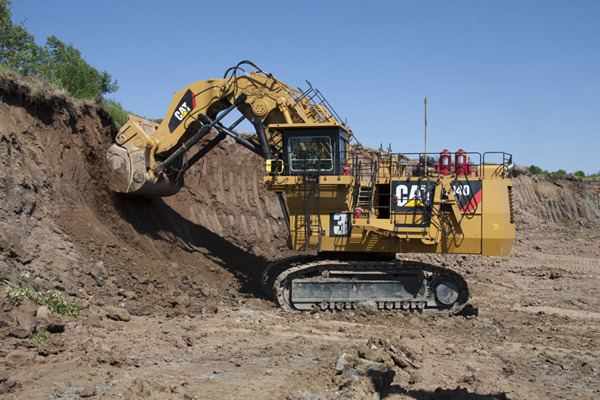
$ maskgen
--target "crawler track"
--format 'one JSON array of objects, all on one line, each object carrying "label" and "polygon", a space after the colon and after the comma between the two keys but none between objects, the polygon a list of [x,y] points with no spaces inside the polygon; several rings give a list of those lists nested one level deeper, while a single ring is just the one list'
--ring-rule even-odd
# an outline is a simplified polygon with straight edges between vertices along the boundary
[{"label": "crawler track", "polygon": [[287,311],[306,311],[318,306],[322,309],[354,309],[361,300],[374,300],[380,310],[388,310],[401,309],[415,312],[453,314],[459,312],[468,301],[469,295],[467,283],[459,274],[447,269],[423,263],[396,260],[392,261],[345,261],[325,259],[318,259],[314,256],[301,256],[282,260],[270,265],[263,273],[263,288]]}]

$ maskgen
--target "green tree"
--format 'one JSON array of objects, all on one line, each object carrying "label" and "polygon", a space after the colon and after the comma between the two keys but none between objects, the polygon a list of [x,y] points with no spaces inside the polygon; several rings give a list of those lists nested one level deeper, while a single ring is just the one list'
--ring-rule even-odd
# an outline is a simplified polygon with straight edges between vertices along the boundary
[{"label": "green tree", "polygon": [[558,177],[562,177],[562,176],[566,175],[566,171],[562,169],[558,169],[560,170],[551,173],[551,175]]},{"label": "green tree", "polygon": [[71,96],[82,99],[89,99],[99,95],[115,92],[118,88],[117,81],[113,82],[111,76],[105,71],[100,72],[81,58],[81,52],[74,48],[72,44],[67,45],[54,36],[49,36],[45,46],[41,52],[38,62],[33,69],[33,71],[50,82],[53,82],[66,90]]},{"label": "green tree", "polygon": [[22,22],[18,25],[14,25],[11,20],[12,14],[10,7],[12,0],[0,0],[0,61],[16,71],[20,71],[35,63],[38,48],[34,41],[34,37],[28,33]]},{"label": "green tree", "polygon": [[543,175],[544,173],[544,172],[540,167],[533,165],[532,164],[529,168],[530,173],[536,175]]},{"label": "green tree", "polygon": [[579,170],[575,172],[574,175],[581,178],[586,178],[586,174],[583,171]]},{"label": "green tree", "polygon": [[117,81],[112,79],[108,72],[98,70],[83,60],[80,51],[74,48],[72,44],[67,45],[54,36],[48,37],[44,47],[35,44],[34,37],[28,33],[22,22],[18,25],[14,25],[11,20],[12,14],[10,10],[11,0],[0,0],[0,61],[19,73],[23,75],[35,74],[48,81],[66,90],[71,96],[81,99],[88,99],[117,91],[119,87]]}]

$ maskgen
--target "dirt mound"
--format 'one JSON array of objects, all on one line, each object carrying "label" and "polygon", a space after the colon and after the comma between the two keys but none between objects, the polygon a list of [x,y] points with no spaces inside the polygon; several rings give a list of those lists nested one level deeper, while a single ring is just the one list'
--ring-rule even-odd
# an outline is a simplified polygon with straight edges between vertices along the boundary
[{"label": "dirt mound", "polygon": [[591,233],[597,232],[600,225],[600,180],[586,180],[573,176],[558,177],[539,175],[520,175],[514,179],[514,190],[516,222],[518,229],[533,230],[547,230],[551,227],[555,229],[585,229]]}]

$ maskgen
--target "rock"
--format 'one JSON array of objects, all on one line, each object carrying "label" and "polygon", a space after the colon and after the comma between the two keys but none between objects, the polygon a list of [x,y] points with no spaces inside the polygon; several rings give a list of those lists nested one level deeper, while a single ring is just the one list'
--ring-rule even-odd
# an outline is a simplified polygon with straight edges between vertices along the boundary
[{"label": "rock", "polygon": [[13,380],[9,380],[0,386],[0,394],[8,393],[12,393],[16,390],[22,388],[22,384],[19,382]]},{"label": "rock", "polygon": [[28,338],[32,336],[32,332],[29,330],[25,328],[21,327],[14,327],[16,328],[12,328],[9,332],[9,336],[10,336],[22,339]]},{"label": "rock", "polygon": [[241,367],[242,365],[242,361],[239,359],[233,358],[232,357],[229,361],[237,367]]},{"label": "rock", "polygon": [[109,364],[115,366],[121,366],[124,362],[125,361],[121,354],[117,351],[114,351],[114,350],[109,353],[110,359]]},{"label": "rock", "polygon": [[9,376],[8,372],[6,371],[0,371],[0,383],[6,382],[8,380]]},{"label": "rock", "polygon": [[365,343],[362,343],[358,348],[358,353],[359,357],[370,361],[381,363],[384,361],[382,357],[374,351],[369,348]]},{"label": "rock", "polygon": [[127,356],[127,358],[125,360],[127,364],[128,365],[133,366],[137,368],[141,367],[142,364],[139,358],[134,356]]},{"label": "rock", "polygon": [[178,305],[179,303],[179,299],[171,295],[165,295],[163,298],[164,302],[172,307],[174,307]]},{"label": "rock", "polygon": [[108,352],[104,351],[100,351],[93,353],[98,362],[102,364],[107,364],[113,362],[113,360],[111,356]]},{"label": "rock", "polygon": [[188,296],[186,295],[181,295],[176,297],[177,304],[182,305],[186,307],[190,305],[191,303]]},{"label": "rock", "polygon": [[4,312],[10,312],[14,307],[13,303],[9,300],[0,298],[0,310]]},{"label": "rock", "polygon": [[126,303],[125,304],[125,309],[131,314],[129,315],[138,316],[144,316],[149,315],[152,313],[152,309],[150,305],[146,304],[140,304],[134,301],[130,301]]},{"label": "rock", "polygon": [[367,314],[371,315],[375,314],[378,310],[378,308],[376,302],[372,300],[363,300],[357,304],[356,308],[359,310],[365,311]]},{"label": "rock", "polygon": [[200,289],[202,296],[207,297],[210,295],[210,289],[207,284],[203,284]]},{"label": "rock", "polygon": [[64,341],[57,337],[53,337],[45,341],[40,344],[37,349],[39,354],[43,356],[47,356],[51,354],[57,354],[64,351]]},{"label": "rock", "polygon": [[382,374],[388,373],[388,369],[385,365],[385,364],[373,362],[369,362],[366,367],[367,371],[371,371],[376,372]]},{"label": "rock", "polygon": [[140,378],[136,378],[133,382],[133,383],[137,389],[137,394],[140,398],[143,397],[150,397],[152,394],[152,387],[150,383],[146,380],[144,380]]},{"label": "rock", "polygon": [[75,300],[80,310],[85,310],[89,308],[90,307],[90,303],[87,299],[79,298]]},{"label": "rock", "polygon": [[84,320],[84,325],[88,327],[99,328],[103,328],[103,325],[101,320],[100,317],[96,316],[97,315],[93,315]]},{"label": "rock", "polygon": [[7,354],[5,358],[5,362],[7,367],[14,368],[22,367],[30,365],[34,362],[36,356],[35,352],[24,350],[16,350]]},{"label": "rock", "polygon": [[219,309],[217,305],[213,303],[214,304],[210,304],[205,307],[205,312],[208,314],[217,314],[219,310]]},{"label": "rock", "polygon": [[336,364],[336,374],[338,375],[342,374],[348,370],[356,365],[357,361],[356,357],[352,355],[345,353],[341,355]]},{"label": "rock", "polygon": [[137,297],[136,293],[130,290],[126,291],[122,294],[124,295],[126,299],[131,300],[136,300],[137,298]]},{"label": "rock", "polygon": [[96,395],[96,388],[94,387],[87,387],[80,393],[80,397],[84,398],[91,397]]},{"label": "rock", "polygon": [[36,316],[38,318],[47,318],[51,315],[52,315],[49,309],[45,306],[41,306],[37,309]]},{"label": "rock", "polygon": [[98,261],[95,265],[91,267],[89,273],[92,278],[96,281],[98,285],[103,286],[106,282],[107,276],[108,276],[106,268],[104,266],[102,261]]},{"label": "rock", "polygon": [[59,315],[55,314],[51,314],[48,318],[37,318],[37,329],[36,327],[37,332],[41,332],[46,331],[52,333],[59,333],[64,332],[65,324],[63,318]]},{"label": "rock", "polygon": [[106,306],[105,308],[106,314],[108,317],[114,320],[119,321],[124,321],[126,322],[131,320],[131,316],[127,310],[123,308],[110,306]]},{"label": "rock", "polygon": [[410,363],[403,357],[399,355],[395,354],[391,354],[391,357],[396,365],[401,368],[406,368],[410,366]]},{"label": "rock", "polygon": [[421,375],[418,373],[414,372],[410,374],[410,375],[408,383],[412,385],[413,384],[421,382],[423,379]]},{"label": "rock", "polygon": [[344,381],[343,386],[347,386],[353,382],[358,380],[362,377],[363,373],[361,371],[355,370],[349,370],[342,375],[342,380]]},{"label": "rock", "polygon": [[49,324],[47,328],[47,331],[51,333],[59,333],[64,332],[65,324],[64,319],[59,315],[56,314],[52,315],[48,318]]},{"label": "rock", "polygon": [[387,347],[387,353],[391,358],[395,365],[401,368],[406,368],[410,366],[417,369],[421,367],[420,363],[415,360],[412,351],[402,344],[397,343],[395,344],[389,344]]},{"label": "rock", "polygon": [[188,334],[182,336],[182,339],[188,347],[189,347],[193,346],[194,338],[194,337]]},{"label": "rock", "polygon": [[17,347],[31,348],[35,348],[35,344],[32,341],[28,340],[23,339],[15,341],[14,346]]},{"label": "rock", "polygon": [[30,313],[26,312],[19,312],[16,316],[15,318],[17,323],[20,327],[24,328],[30,332],[33,333],[37,324],[35,319]]}]

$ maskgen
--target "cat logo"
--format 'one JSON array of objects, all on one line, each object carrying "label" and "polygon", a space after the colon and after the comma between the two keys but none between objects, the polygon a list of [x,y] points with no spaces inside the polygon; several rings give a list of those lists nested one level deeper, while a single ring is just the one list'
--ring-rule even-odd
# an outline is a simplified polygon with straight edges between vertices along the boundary
[{"label": "cat logo", "polygon": [[423,212],[418,209],[422,209],[430,205],[430,201],[434,184],[433,182],[424,181],[420,182],[402,181],[394,181],[392,185],[393,189],[393,200],[395,211],[407,211],[409,210]]},{"label": "cat logo", "polygon": [[427,193],[426,190],[426,186],[419,187],[418,185],[411,185],[409,189],[409,185],[399,184],[396,189],[396,205],[400,207],[423,207],[423,203],[421,197],[419,192]]},{"label": "cat logo", "polygon": [[188,90],[182,97],[175,109],[169,122],[169,129],[171,133],[175,130],[190,112],[194,109],[196,105],[195,103],[196,101],[194,93],[190,90]]},{"label": "cat logo", "polygon": [[174,114],[175,117],[180,121],[184,120],[183,119],[191,109],[189,107],[185,101]]}]

